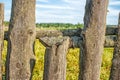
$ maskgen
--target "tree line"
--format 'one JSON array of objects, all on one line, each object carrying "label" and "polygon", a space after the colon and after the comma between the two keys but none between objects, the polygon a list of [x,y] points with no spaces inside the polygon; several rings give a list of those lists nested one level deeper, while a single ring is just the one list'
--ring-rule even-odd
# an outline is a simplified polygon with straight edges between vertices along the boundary
[{"label": "tree line", "polygon": [[[39,28],[49,28],[53,27],[57,28],[60,27],[61,29],[64,28],[83,28],[85,26],[81,23],[74,24],[70,23],[36,23],[36,27]],[[7,26],[9,25],[9,22],[8,21],[4,21],[4,25]],[[116,25],[107,25],[107,27],[116,27]]]}]

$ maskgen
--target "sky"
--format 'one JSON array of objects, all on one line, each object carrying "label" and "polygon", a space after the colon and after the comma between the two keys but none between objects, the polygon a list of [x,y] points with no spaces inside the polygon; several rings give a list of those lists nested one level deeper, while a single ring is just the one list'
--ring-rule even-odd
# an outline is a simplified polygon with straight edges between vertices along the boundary
[{"label": "sky", "polygon": [[[36,23],[73,23],[71,24],[83,23],[83,20],[85,9],[86,0],[36,0]],[[117,25],[118,23],[118,15],[120,11],[120,0],[109,0],[109,4],[108,8],[109,12],[107,14],[107,24],[112,25]],[[10,20],[11,8],[11,4],[12,0],[0,0],[0,3],[4,3],[5,5],[5,21],[9,21]]]}]

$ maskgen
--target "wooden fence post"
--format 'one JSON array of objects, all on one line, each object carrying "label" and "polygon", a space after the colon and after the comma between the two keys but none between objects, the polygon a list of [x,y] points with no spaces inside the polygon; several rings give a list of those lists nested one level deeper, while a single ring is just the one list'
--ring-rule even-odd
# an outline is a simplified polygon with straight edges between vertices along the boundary
[{"label": "wooden fence post", "polygon": [[3,47],[4,35],[3,23],[4,17],[4,4],[0,3],[0,80],[2,80],[2,73],[1,69],[2,65],[2,51]]},{"label": "wooden fence post", "polygon": [[117,41],[115,43],[114,52],[112,62],[111,72],[110,76],[110,80],[120,80],[120,12],[119,14],[118,24],[118,28]]},{"label": "wooden fence post", "polygon": [[[47,38],[43,40],[42,43],[46,46],[45,58],[44,69],[44,79],[42,80],[66,80],[66,54],[68,50],[69,46],[69,38]],[[44,41],[46,42],[43,43],[43,41]]]},{"label": "wooden fence post", "polygon": [[81,62],[80,67],[80,71],[79,80],[99,80],[100,76],[100,70],[102,58],[103,48],[105,37],[106,20],[107,10],[108,0],[86,0],[85,14],[84,19],[84,28],[82,33],[83,39],[83,43],[82,43],[80,59],[82,60],[80,60]]},{"label": "wooden fence post", "polygon": [[9,34],[8,45],[7,62],[7,67],[6,80],[30,80],[31,76],[31,68],[30,70],[31,66],[30,65],[33,59],[35,58],[33,50],[33,45],[35,38],[36,34],[35,27],[35,7],[36,1],[34,0],[12,0],[12,9],[10,22],[9,29]]}]

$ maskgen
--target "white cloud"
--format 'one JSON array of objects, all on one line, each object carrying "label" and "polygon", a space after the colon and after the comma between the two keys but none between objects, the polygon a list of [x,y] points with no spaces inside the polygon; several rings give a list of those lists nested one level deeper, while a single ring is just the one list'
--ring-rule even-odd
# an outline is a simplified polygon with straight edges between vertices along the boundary
[{"label": "white cloud", "polygon": [[44,18],[40,17],[42,18],[37,18],[36,22],[41,23],[74,23],[75,24],[79,22],[81,20],[77,18],[65,18],[67,17],[63,18],[58,18],[50,17],[52,18],[47,17],[49,18],[45,17]]},{"label": "white cloud", "polygon": [[[62,14],[61,15],[61,11],[55,11],[57,12],[49,10],[48,10],[46,11],[36,11],[36,17],[44,17],[49,18],[47,17],[52,18],[52,17],[55,18],[65,18],[63,19],[70,18],[74,18],[80,16],[79,13],[69,12],[65,12]],[[74,14],[74,15],[73,16],[73,14]]]},{"label": "white cloud", "polygon": [[78,0],[63,0],[64,2],[69,3],[80,3],[82,1]]},{"label": "white cloud", "polygon": [[48,2],[48,0],[38,0],[36,1],[43,2]]},{"label": "white cloud", "polygon": [[115,16],[117,16],[118,15],[120,10],[115,9],[111,8],[108,8],[109,12],[108,11],[108,15]]},{"label": "white cloud", "polygon": [[37,8],[41,8],[54,9],[67,9],[74,10],[74,8],[69,6],[65,6],[57,5],[47,5],[39,4],[41,5],[37,4],[36,6]]},{"label": "white cloud", "polygon": [[[62,1],[68,4],[74,6],[72,7],[80,6],[85,7],[83,6],[85,6],[86,0],[64,0]],[[78,7],[80,8],[82,7]]]},{"label": "white cloud", "polygon": [[118,24],[118,16],[107,15],[107,24],[111,25],[115,24],[113,25],[116,25]]},{"label": "white cloud", "polygon": [[[41,11],[36,11],[36,14],[37,22],[42,21],[42,22],[45,21],[45,22],[49,20],[50,21],[57,22],[58,20],[61,21],[62,19],[62,22],[76,23],[81,22],[79,23],[83,23],[84,11],[85,4],[85,0],[62,0],[62,3],[58,4],[59,5],[55,4],[50,5],[52,4],[47,5],[49,4],[42,5],[44,4],[38,4],[36,5],[37,9],[38,9]],[[45,8],[45,10],[42,9]],[[41,8],[42,10],[40,10]]]},{"label": "white cloud", "polygon": [[10,16],[11,12],[10,10],[5,10],[5,21],[9,21],[10,20]]},{"label": "white cloud", "polygon": [[120,9],[118,9],[112,6],[119,5],[120,5],[120,1],[112,1],[114,0],[110,1],[108,8],[109,12],[108,13],[109,16],[118,16],[118,15],[120,11]]},{"label": "white cloud", "polygon": [[[59,11],[55,11],[48,10],[44,11],[36,11],[36,16],[37,20],[36,21],[40,23],[41,22],[61,22],[65,23],[63,22],[68,23],[77,23],[79,22],[84,19],[81,18],[81,15],[78,13],[68,11],[63,13],[62,15],[61,12],[62,11],[57,10]],[[83,22],[81,22],[81,23],[82,23]]]},{"label": "white cloud", "polygon": [[[55,0],[35,0],[39,3],[36,4],[36,21],[39,22],[63,22],[78,23],[78,22],[83,23],[83,19],[84,15],[85,7],[86,0],[60,0],[61,3],[58,3],[57,0],[54,3],[53,1]],[[118,5],[116,6],[120,5],[120,1],[119,0],[115,1],[116,0],[110,0],[110,2],[108,10],[109,10],[107,18],[107,23],[110,24],[116,24],[118,19],[118,14],[120,10],[120,8],[117,7],[117,9],[115,5]],[[7,20],[8,21],[10,17],[10,12],[11,8],[10,3],[9,1],[11,0],[6,0],[5,2],[4,0],[5,6],[5,20]],[[39,2],[44,2],[44,4],[42,3]]]},{"label": "white cloud", "polygon": [[117,1],[111,0],[108,7],[109,12],[107,14],[107,24],[112,24],[110,25],[114,24],[117,25],[118,21],[118,15],[120,11],[120,8],[117,8],[116,6],[116,8],[113,6],[120,5],[120,1]]},{"label": "white cloud", "polygon": [[109,5],[120,5],[120,1],[111,1]]}]

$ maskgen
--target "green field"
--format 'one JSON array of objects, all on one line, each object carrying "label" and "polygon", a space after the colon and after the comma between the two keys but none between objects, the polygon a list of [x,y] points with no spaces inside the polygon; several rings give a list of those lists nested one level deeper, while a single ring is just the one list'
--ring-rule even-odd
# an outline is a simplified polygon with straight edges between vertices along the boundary
[{"label": "green field", "polygon": [[[79,66],[79,49],[69,49],[69,51],[68,51],[66,59],[67,59],[67,71],[66,80],[78,80]],[[33,76],[32,80],[43,80],[43,75],[44,65],[44,61],[45,47],[40,43],[38,39],[36,39],[35,44],[35,48],[36,62],[35,67],[33,72]],[[102,59],[103,61],[102,60],[101,70],[101,74],[100,76],[101,80],[108,80],[109,78],[111,64],[111,60],[113,55],[113,48],[105,48],[104,51]],[[1,65],[3,65],[2,69],[3,73],[4,76],[5,73],[5,67],[4,67],[6,59],[5,56],[6,58],[7,46],[7,41],[4,41],[4,49],[2,55],[3,64]],[[62,29],[69,29],[64,27],[63,27]],[[43,28],[44,27],[39,27],[38,25],[39,29]],[[56,29],[54,26],[53,28],[50,29]],[[60,28],[61,30],[61,27],[58,27],[57,29]],[[73,28],[77,28],[79,27],[75,27]],[[47,29],[49,28],[45,28],[43,29]],[[72,28],[73,29],[71,26],[70,29]]]}]

